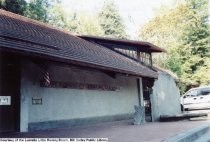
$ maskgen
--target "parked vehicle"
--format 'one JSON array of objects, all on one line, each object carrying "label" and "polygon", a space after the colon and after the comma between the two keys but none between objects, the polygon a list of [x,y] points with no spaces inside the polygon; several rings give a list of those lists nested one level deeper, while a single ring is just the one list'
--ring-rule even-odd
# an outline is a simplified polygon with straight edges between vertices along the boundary
[{"label": "parked vehicle", "polygon": [[185,93],[185,94],[181,96],[181,106],[183,110],[201,109],[207,109],[209,108],[210,110],[210,86],[205,86],[207,87],[199,87],[191,89]]}]

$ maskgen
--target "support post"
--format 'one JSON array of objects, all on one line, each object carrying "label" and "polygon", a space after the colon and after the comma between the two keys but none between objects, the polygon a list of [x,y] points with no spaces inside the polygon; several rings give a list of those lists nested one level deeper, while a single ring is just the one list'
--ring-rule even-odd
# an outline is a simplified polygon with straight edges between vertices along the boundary
[{"label": "support post", "polygon": [[146,123],[145,122],[145,112],[144,108],[143,93],[142,78],[138,78],[137,81],[138,96],[138,100],[139,104],[138,106],[134,106],[135,111],[134,116],[134,125],[138,125]]},{"label": "support post", "polygon": [[143,89],[142,78],[139,78],[139,82],[140,94],[140,106],[144,106],[144,102],[143,93]]}]

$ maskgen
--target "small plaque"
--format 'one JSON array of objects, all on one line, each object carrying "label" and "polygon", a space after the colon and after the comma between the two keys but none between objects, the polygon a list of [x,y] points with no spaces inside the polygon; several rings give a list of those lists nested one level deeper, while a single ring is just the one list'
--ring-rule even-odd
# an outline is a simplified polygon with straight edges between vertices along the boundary
[{"label": "small plaque", "polygon": [[42,98],[32,98],[32,105],[42,105]]},{"label": "small plaque", "polygon": [[11,105],[11,96],[0,96],[0,105]]}]

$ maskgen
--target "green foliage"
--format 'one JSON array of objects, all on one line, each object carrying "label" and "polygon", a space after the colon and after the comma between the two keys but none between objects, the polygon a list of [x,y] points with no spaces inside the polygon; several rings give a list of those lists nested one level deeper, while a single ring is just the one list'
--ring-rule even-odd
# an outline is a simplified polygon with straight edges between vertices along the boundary
[{"label": "green foliage", "polygon": [[73,12],[73,16],[71,13],[68,17],[71,19],[68,20],[67,27],[68,31],[70,31],[74,33],[79,33],[79,28],[82,28],[80,27],[79,26],[79,20],[78,16],[79,18],[78,14],[74,13]]},{"label": "green foliage", "polygon": [[[180,78],[182,82],[181,84],[181,88],[186,88],[186,84],[195,84],[199,85],[204,84],[210,84],[210,74],[206,74],[210,72],[209,60],[210,56],[210,46],[209,42],[210,40],[208,20],[208,0],[185,0],[185,2],[180,4],[174,9],[165,9],[158,15],[143,27],[140,33],[140,37],[144,40],[151,42],[157,45],[166,49],[168,54],[164,57],[166,58],[160,62],[155,62],[171,70],[177,74]],[[182,86],[184,82],[185,86]]]},{"label": "green foliage", "polygon": [[25,13],[25,17],[26,16],[33,19],[44,22],[47,22],[48,20],[48,9],[50,8],[50,4],[48,0],[30,0],[30,1],[27,8],[27,9]]},{"label": "green foliage", "polygon": [[125,31],[125,26],[123,24],[122,18],[120,17],[119,12],[117,9],[116,5],[112,2],[108,1],[103,7],[101,11],[98,16],[100,24],[104,31],[104,34],[109,37],[122,38],[127,38],[128,36]]},{"label": "green foliage", "polygon": [[48,22],[52,25],[56,27],[62,28],[71,32],[84,35],[103,35],[104,33],[104,32],[99,23],[96,17],[88,15],[79,15],[75,13],[68,13],[65,11],[64,10],[61,4],[62,3],[55,3],[49,11],[49,18]]},{"label": "green foliage", "polygon": [[95,35],[100,36],[104,35],[104,32],[96,17],[92,16],[82,15],[80,15],[78,22],[78,27],[77,32],[78,34],[89,35]]},{"label": "green foliage", "polygon": [[197,84],[209,84],[210,82],[210,78],[206,78],[206,72],[210,71],[210,66],[206,65],[210,57],[209,32],[208,25],[207,20],[208,22],[208,1],[206,0],[187,0],[186,4],[190,11],[186,18],[187,19],[184,26],[182,38],[182,46],[180,46],[180,48],[182,55],[182,64],[183,72],[182,77],[185,81]]},{"label": "green foliage", "polygon": [[186,5],[182,4],[180,5],[174,9],[166,9],[164,6],[164,10],[161,10],[161,11],[155,18],[151,20],[146,24],[142,27],[141,26],[140,31],[139,38],[143,39],[143,40],[151,42],[167,50],[169,50],[172,48],[176,47],[178,43],[177,42],[179,39],[182,32],[184,21],[185,21],[186,13],[188,13],[188,9],[187,9]]},{"label": "green foliage", "polygon": [[58,0],[28,0],[27,2],[24,0],[0,0],[0,8],[19,14],[23,15],[30,18],[40,21],[48,23],[56,27],[62,28],[71,32],[79,34],[92,35],[104,35],[104,31],[99,22],[97,17],[84,14],[79,15],[75,13],[70,13],[66,12],[62,6],[61,2]]},{"label": "green foliage", "polygon": [[24,13],[27,7],[27,4],[25,0],[0,0],[0,8],[4,9],[11,12],[22,15],[24,15]]},{"label": "green foliage", "polygon": [[159,65],[160,67],[167,68],[178,74],[180,74],[180,70],[178,66],[179,66],[180,62],[177,62],[177,61],[179,57],[174,57],[173,54],[176,55],[179,53],[175,50],[180,45],[179,41],[181,37],[183,27],[183,23],[185,20],[186,14],[188,13],[188,9],[186,5],[182,4],[181,4],[174,9],[168,9],[165,7],[161,8],[161,10],[155,18],[151,20],[146,24],[142,27],[141,26],[140,31],[139,38],[140,38],[145,41],[148,41],[165,49],[168,53],[167,55],[163,54],[154,55],[153,58],[154,63]]},{"label": "green foliage", "polygon": [[165,66],[168,70],[169,69],[175,73],[180,77],[182,74],[182,69],[181,67],[182,63],[180,59],[181,59],[179,52],[180,51],[176,48],[178,47],[173,47],[175,48],[170,49],[168,53],[167,58],[165,61]]},{"label": "green foliage", "polygon": [[60,2],[59,2],[55,4],[48,10],[49,15],[48,13],[49,17],[48,15],[48,23],[49,23],[54,26],[57,27],[63,28],[67,28],[68,26],[68,17],[62,6]]}]

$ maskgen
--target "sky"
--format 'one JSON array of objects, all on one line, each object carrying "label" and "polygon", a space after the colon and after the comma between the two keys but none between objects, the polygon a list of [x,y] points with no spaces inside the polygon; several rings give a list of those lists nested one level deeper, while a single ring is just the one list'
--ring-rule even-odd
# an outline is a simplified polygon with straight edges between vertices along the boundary
[{"label": "sky", "polygon": [[[142,26],[148,22],[149,20],[155,16],[155,14],[162,4],[170,7],[174,5],[174,0],[113,0],[116,5],[117,5],[119,12],[123,19],[124,24],[126,27],[126,31],[131,37],[131,39],[136,39],[138,34],[137,34],[141,26]],[[80,13],[85,13],[93,15],[96,15],[101,9],[105,1],[106,0],[61,0],[64,7],[67,11],[74,11]]]}]

